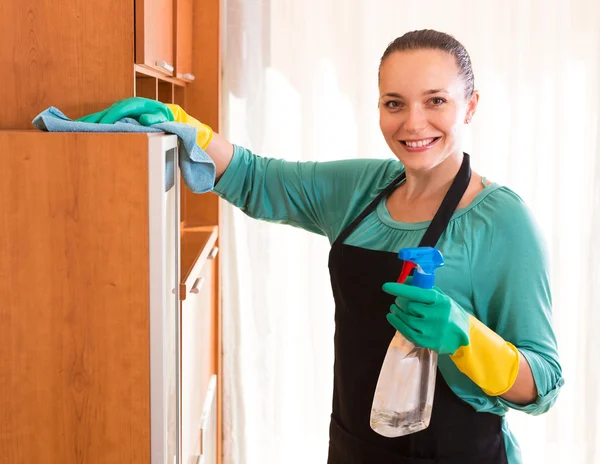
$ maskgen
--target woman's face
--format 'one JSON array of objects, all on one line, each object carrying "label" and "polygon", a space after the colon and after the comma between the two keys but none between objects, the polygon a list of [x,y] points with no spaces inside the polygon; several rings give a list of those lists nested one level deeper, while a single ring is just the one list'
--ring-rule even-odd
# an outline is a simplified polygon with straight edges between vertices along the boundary
[{"label": "woman's face", "polygon": [[380,128],[389,147],[409,171],[427,171],[437,166],[451,155],[461,153],[461,133],[466,120],[471,118],[479,101],[477,92],[467,101],[465,94],[465,81],[461,78],[454,56],[442,51],[426,49],[422,50],[395,52],[385,59],[380,70],[379,90]]}]

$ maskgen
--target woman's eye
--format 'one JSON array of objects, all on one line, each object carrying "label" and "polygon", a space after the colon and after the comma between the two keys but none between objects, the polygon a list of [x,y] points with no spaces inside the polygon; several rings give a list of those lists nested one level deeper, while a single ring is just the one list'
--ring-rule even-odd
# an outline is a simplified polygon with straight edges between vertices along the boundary
[{"label": "woman's eye", "polygon": [[385,103],[385,106],[389,109],[398,109],[401,105],[402,104],[398,101],[389,101]]},{"label": "woman's eye", "polygon": [[440,97],[434,97],[429,101],[435,106],[439,106],[446,102],[446,100]]}]

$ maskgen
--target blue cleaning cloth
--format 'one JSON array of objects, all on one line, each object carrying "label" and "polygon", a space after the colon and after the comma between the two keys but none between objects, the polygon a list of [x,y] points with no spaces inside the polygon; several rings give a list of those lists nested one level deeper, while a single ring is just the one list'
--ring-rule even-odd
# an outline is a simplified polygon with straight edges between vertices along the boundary
[{"label": "blue cleaning cloth", "polygon": [[[70,119],[55,107],[49,107],[34,118],[32,122],[35,127],[41,130],[51,132],[135,132],[140,133],[163,132],[177,135],[179,140],[179,164],[183,180],[187,187],[194,193],[204,193],[213,190],[216,173],[216,168],[211,158],[196,144],[197,128],[176,122],[169,122],[161,123],[150,126],[143,126],[136,120],[132,118],[124,118],[113,124],[87,123],[74,121]],[[174,167],[167,165],[167,179],[171,180]],[[172,184],[166,186],[167,190],[171,188]]]}]

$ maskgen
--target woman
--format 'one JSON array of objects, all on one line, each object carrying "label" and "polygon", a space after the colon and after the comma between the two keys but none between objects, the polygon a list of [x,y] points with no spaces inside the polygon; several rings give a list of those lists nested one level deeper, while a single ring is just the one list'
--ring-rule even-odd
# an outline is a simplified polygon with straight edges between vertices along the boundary
[{"label": "woman", "polygon": [[[381,131],[397,159],[296,163],[260,157],[230,143],[174,105],[168,105],[176,120],[199,127],[198,142],[215,162],[218,180],[214,191],[252,217],[296,226],[327,236],[332,244],[329,263],[336,310],[334,397],[330,431],[329,464],[418,463],[459,464],[521,463],[519,448],[504,419],[509,407],[532,414],[545,413],[553,404],[563,383],[551,318],[551,304],[547,254],[535,222],[521,199],[509,189],[486,180],[470,169],[469,157],[460,150],[463,127],[471,121],[478,104],[470,58],[463,46],[449,35],[430,30],[410,32],[392,42],[382,56],[379,73],[379,106]],[[420,432],[390,440],[371,431],[369,420],[374,391],[384,356],[395,329],[415,343],[440,354],[431,425]],[[422,245],[436,246],[444,256],[445,266],[437,271],[435,289],[425,290],[396,282],[402,264],[396,256],[400,249]]]}]

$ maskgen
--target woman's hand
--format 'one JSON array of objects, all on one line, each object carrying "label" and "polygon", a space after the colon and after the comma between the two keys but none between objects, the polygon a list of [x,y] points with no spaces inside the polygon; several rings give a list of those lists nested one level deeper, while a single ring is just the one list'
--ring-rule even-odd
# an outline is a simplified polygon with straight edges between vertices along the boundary
[{"label": "woman's hand", "polygon": [[[524,370],[519,377],[519,369],[522,357],[517,348],[460,307],[455,301],[443,293],[439,288],[423,289],[404,284],[385,283],[382,290],[396,297],[387,319],[402,335],[415,344],[425,348],[429,348],[440,354],[448,354],[459,370],[465,374],[487,394],[491,396],[499,396],[507,394],[507,399],[522,402],[531,402],[536,398],[531,395],[536,392],[531,372]],[[510,390],[515,385],[516,390]]]},{"label": "woman's hand", "polygon": [[172,113],[165,104],[158,101],[140,97],[130,97],[116,102],[109,107],[99,112],[87,115],[76,120],[78,122],[106,124],[113,124],[126,117],[136,119],[141,125],[148,126],[155,124],[166,122],[173,121],[174,117]]},{"label": "woman's hand", "polygon": [[233,156],[233,145],[224,138],[213,132],[212,128],[189,115],[179,105],[167,104],[154,100],[141,97],[130,97],[116,102],[107,109],[77,119],[78,122],[112,124],[126,117],[135,119],[142,125],[147,126],[167,122],[178,122],[197,128],[196,144],[205,151],[215,164],[216,168],[216,175],[217,181],[227,168]]},{"label": "woman's hand", "polygon": [[432,289],[424,289],[405,284],[393,283],[389,282],[383,285],[384,291],[396,297],[387,318],[391,325],[410,341],[419,346],[431,349],[440,354],[454,354],[461,346],[469,345],[469,321],[468,314],[453,300],[436,287]]}]

